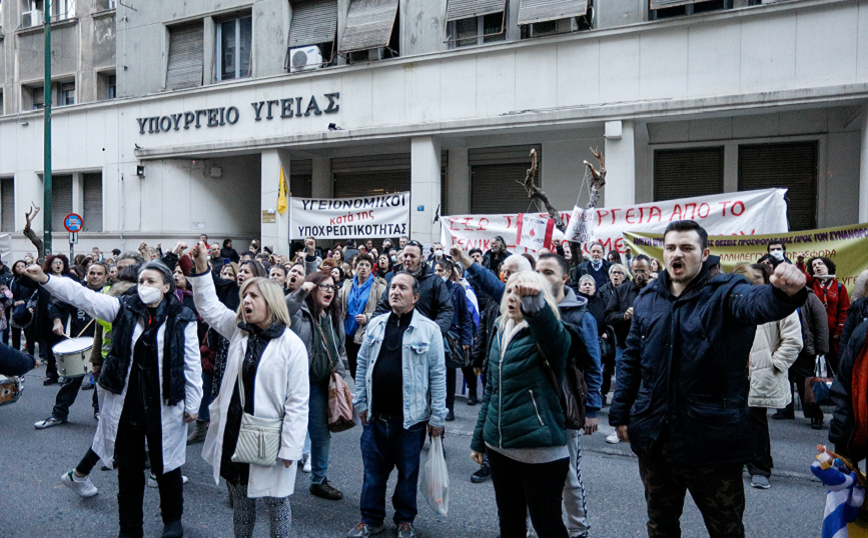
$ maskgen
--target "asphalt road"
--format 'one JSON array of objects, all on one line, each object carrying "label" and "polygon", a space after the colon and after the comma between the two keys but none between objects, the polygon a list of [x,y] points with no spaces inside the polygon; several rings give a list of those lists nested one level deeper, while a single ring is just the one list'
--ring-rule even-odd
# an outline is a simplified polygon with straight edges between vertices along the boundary
[{"label": "asphalt road", "polygon": [[[70,423],[46,430],[34,430],[33,423],[49,415],[59,386],[42,387],[43,367],[26,376],[26,389],[20,402],[0,408],[0,538],[117,537],[116,474],[95,469],[91,477],[100,494],[84,500],[59,483],[60,475],[74,467],[90,445],[96,424],[91,413],[89,392],[81,393],[71,410]],[[748,537],[774,537],[819,536],[826,491],[808,472],[817,443],[826,443],[827,430],[813,431],[805,419],[781,422],[771,421],[772,447],[776,465],[770,490],[755,490],[745,481],[747,503],[745,522]],[[604,435],[612,430],[604,426],[603,432],[583,439],[583,475],[588,497],[591,537],[645,537],[645,504],[636,459],[625,444],[606,445]],[[479,407],[468,407],[459,396],[456,405],[457,420],[448,425],[446,441],[447,459],[451,480],[449,517],[436,516],[420,497],[416,527],[421,537],[494,537],[499,534],[492,483],[471,484],[468,476],[478,468],[469,458],[469,439]],[[358,504],[362,480],[362,465],[359,449],[359,427],[332,437],[329,481],[345,493],[343,501],[325,501],[308,494],[308,475],[299,473],[292,504],[295,537],[341,537],[359,521]],[[185,536],[189,538],[233,537],[231,513],[224,484],[215,485],[210,468],[200,457],[201,444],[189,447],[183,473],[190,478],[185,488]],[[145,536],[158,538],[162,532],[157,489],[147,489],[145,497]],[[688,496],[682,520],[684,537],[708,536],[698,511]],[[255,537],[268,537],[268,521],[264,507],[260,505]],[[383,537],[395,536],[394,526],[389,523]]]}]

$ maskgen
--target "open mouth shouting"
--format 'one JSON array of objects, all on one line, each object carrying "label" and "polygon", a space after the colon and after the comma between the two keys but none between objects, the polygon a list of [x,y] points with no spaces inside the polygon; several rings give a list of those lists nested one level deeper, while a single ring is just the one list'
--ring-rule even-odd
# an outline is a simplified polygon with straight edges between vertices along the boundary
[{"label": "open mouth shouting", "polygon": [[685,265],[683,261],[679,259],[670,261],[670,268],[673,276],[678,277],[683,275],[685,270]]}]

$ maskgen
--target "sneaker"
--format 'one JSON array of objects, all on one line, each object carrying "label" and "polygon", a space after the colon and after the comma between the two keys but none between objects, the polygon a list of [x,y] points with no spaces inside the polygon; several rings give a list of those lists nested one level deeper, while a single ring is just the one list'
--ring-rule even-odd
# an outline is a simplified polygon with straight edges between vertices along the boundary
[{"label": "sneaker", "polygon": [[819,418],[812,418],[811,421],[811,428],[815,430],[821,430],[823,427],[823,419]]},{"label": "sneaker", "polygon": [[611,434],[606,437],[606,442],[610,444],[618,444],[620,441],[617,432],[612,432]]},{"label": "sneaker", "polygon": [[397,538],[415,538],[417,535],[412,523],[408,522],[403,522],[398,525],[397,530]]},{"label": "sneaker", "polygon": [[479,402],[476,396],[470,396],[467,401],[467,405],[470,406],[474,406],[478,404]]},{"label": "sneaker", "polygon": [[792,414],[779,411],[775,413],[770,417],[774,420],[793,420],[795,419],[795,415],[793,412]]},{"label": "sneaker", "polygon": [[93,414],[94,420],[96,420],[98,421],[100,417],[100,413],[99,411],[95,409]]},{"label": "sneaker", "polygon": [[[155,475],[149,472],[147,479],[147,486],[151,488],[158,488],[158,483],[156,479]],[[187,476],[182,476],[182,484],[187,484],[189,480]]]},{"label": "sneaker", "polygon": [[329,500],[341,500],[343,497],[343,493],[339,490],[331,486],[325,478],[321,484],[311,484],[309,490],[312,495]]},{"label": "sneaker", "polygon": [[347,538],[366,538],[383,531],[386,525],[381,524],[375,527],[361,522],[347,533]]},{"label": "sneaker", "polygon": [[486,481],[491,478],[491,471],[490,466],[485,462],[478,470],[471,475],[470,481],[475,484],[481,483]]},{"label": "sneaker", "polygon": [[47,386],[59,383],[58,382],[58,378],[54,377],[46,377],[43,381],[43,386]]},{"label": "sneaker", "polygon": [[750,485],[755,488],[762,489],[770,489],[770,484],[768,478],[764,476],[759,475],[751,476],[751,481]]},{"label": "sneaker", "polygon": [[94,388],[94,384],[89,382],[87,383],[82,385],[80,389],[82,391],[86,391],[93,390]]},{"label": "sneaker", "polygon": [[447,421],[453,421],[455,420],[455,416],[453,411],[451,410],[449,410],[447,415],[445,419]]},{"label": "sneaker", "polygon": [[36,422],[34,425],[36,429],[44,429],[52,427],[66,423],[68,421],[58,419],[52,416],[42,421]]},{"label": "sneaker", "polygon": [[84,498],[95,496],[98,493],[98,489],[93,485],[88,475],[82,479],[75,477],[73,471],[69,471],[61,476],[61,482]]},{"label": "sneaker", "polygon": [[303,456],[303,462],[302,471],[305,473],[311,473],[312,471],[312,466],[311,461],[310,454],[308,454]]}]

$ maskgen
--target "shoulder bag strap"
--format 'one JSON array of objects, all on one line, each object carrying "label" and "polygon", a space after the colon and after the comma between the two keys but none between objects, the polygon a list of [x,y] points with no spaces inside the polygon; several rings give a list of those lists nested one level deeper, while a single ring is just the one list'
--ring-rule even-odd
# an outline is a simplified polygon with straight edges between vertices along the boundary
[{"label": "shoulder bag strap", "polygon": [[[243,381],[242,377],[244,358],[243,354],[239,362],[237,380],[239,391],[241,406],[242,410],[242,414],[244,413],[245,401],[245,394]],[[248,338],[248,346],[249,344],[249,336]]]},{"label": "shoulder bag strap", "polygon": [[321,335],[323,346],[326,352],[329,359],[329,362],[331,366],[331,371],[333,374],[336,370],[336,365],[329,350],[328,341],[319,323],[315,323],[316,326]]},{"label": "shoulder bag strap", "polygon": [[541,364],[541,368],[544,374],[554,388],[559,399],[562,399],[561,389],[554,372],[548,360],[546,355],[539,344],[535,342],[536,347],[542,359]]}]

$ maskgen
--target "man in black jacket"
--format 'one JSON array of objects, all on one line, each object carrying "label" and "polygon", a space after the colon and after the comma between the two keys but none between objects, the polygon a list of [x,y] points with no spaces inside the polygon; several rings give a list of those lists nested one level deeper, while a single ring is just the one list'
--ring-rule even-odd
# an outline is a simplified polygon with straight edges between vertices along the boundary
[{"label": "man in black jacket", "polygon": [[578,292],[578,284],[581,277],[585,275],[589,275],[593,277],[595,281],[597,291],[609,282],[609,269],[612,263],[604,259],[604,247],[600,242],[596,242],[589,245],[590,260],[580,263],[574,272],[573,279],[574,290]]},{"label": "man in black jacket", "polygon": [[694,221],[671,222],[664,234],[664,272],[650,285],[645,287],[634,302],[634,315],[609,416],[611,425],[616,427],[621,440],[629,442],[637,455],[648,507],[648,537],[678,536],[685,493],[689,490],[702,515],[711,537],[744,537],[742,518],[745,505],[742,467],[754,454],[746,413],[747,367],[757,325],[785,318],[806,301],[805,278],[794,265],[780,263],[771,279],[771,285],[753,286],[742,276],[712,273],[711,268],[719,264],[719,258],[709,255],[706,232]]},{"label": "man in black jacket", "polygon": [[[422,260],[422,246],[418,241],[412,240],[407,243],[403,250],[403,263],[404,271],[409,273],[416,278],[419,286],[419,298],[415,307],[417,311],[438,325],[444,337],[450,329],[453,319],[453,309],[451,295],[444,281]],[[374,316],[390,313],[391,309],[389,305],[389,290],[385,289],[381,297],[376,310]]]},{"label": "man in black jacket", "polygon": [[503,262],[513,254],[507,251],[505,240],[500,236],[496,236],[491,243],[491,247],[483,256],[482,266],[489,270],[498,276],[498,269]]}]

